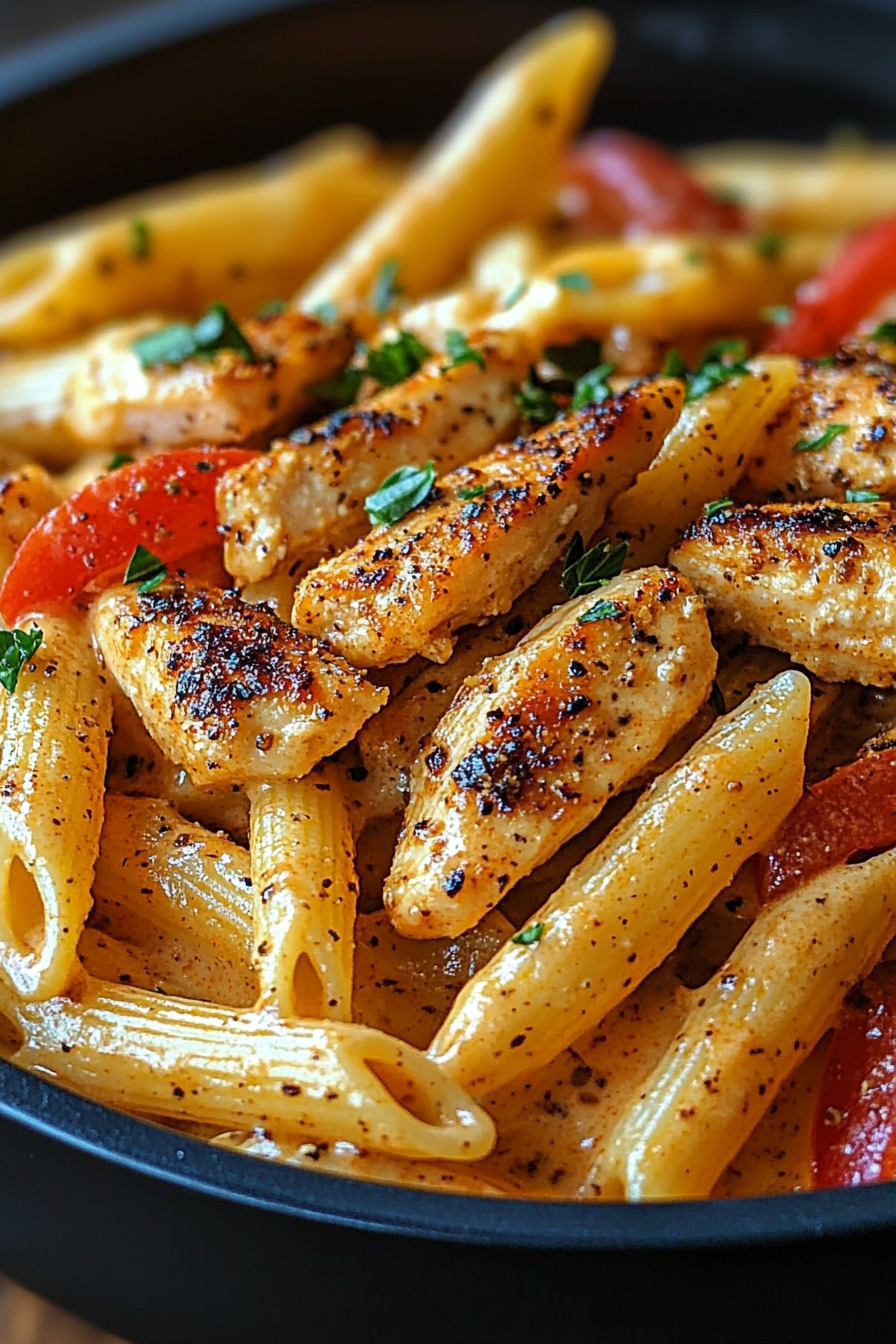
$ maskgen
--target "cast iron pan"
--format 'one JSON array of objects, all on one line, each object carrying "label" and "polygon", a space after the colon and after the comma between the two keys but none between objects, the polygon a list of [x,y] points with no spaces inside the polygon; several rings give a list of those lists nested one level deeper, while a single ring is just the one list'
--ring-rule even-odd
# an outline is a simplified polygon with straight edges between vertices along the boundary
[{"label": "cast iron pan", "polygon": [[[855,1337],[876,1304],[888,1310],[896,1243],[896,1185],[745,1201],[626,1207],[498,1201],[373,1185],[274,1166],[214,1149],[90,1103],[0,1063],[0,1269],[71,1310],[139,1344],[278,1344],[282,1341],[407,1341],[575,1339],[783,1341]],[[27,66],[5,84],[0,64],[0,157],[3,176],[0,231],[12,230],[130,189],[271,151],[320,126],[354,118],[389,137],[418,138],[439,121],[470,77],[510,40],[560,6],[525,2],[264,3],[186,1],[135,8],[127,25],[113,19],[29,50]],[[896,138],[896,11],[882,0],[808,0],[750,5],[614,3],[621,49],[599,103],[599,119],[679,142],[748,134],[817,139],[839,121]],[[89,69],[112,51],[117,62]]]}]

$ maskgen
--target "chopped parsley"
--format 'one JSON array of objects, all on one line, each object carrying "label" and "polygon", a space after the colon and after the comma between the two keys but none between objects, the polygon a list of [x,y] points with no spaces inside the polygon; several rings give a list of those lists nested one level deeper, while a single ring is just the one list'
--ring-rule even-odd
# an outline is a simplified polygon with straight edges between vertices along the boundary
[{"label": "chopped parsley", "polygon": [[523,296],[526,292],[528,288],[528,282],[524,279],[520,279],[504,297],[502,301],[502,308],[507,309],[513,307]]},{"label": "chopped parsley", "polygon": [[684,254],[684,258],[687,264],[694,266],[702,264],[705,258],[704,252],[699,247],[689,247]]},{"label": "chopped parsley", "polygon": [[336,323],[339,319],[338,309],[336,303],[326,299],[312,309],[312,314],[324,323],[331,324]]},{"label": "chopped parsley", "polygon": [[287,305],[285,300],[278,298],[274,298],[260,305],[255,311],[254,315],[256,319],[265,320],[282,315],[287,310]]},{"label": "chopped parsley", "polygon": [[625,608],[617,602],[604,600],[598,602],[584,613],[578,617],[578,623],[589,623],[604,620],[620,620],[625,614]]},{"label": "chopped parsley", "polygon": [[531,423],[546,424],[553,420],[561,409],[548,387],[540,379],[534,367],[530,367],[529,375],[522,385],[514,398],[522,413],[523,419]]},{"label": "chopped parsley", "polygon": [[722,715],[726,713],[727,709],[724,695],[717,681],[713,680],[708,702],[717,715]]},{"label": "chopped parsley", "polygon": [[576,381],[570,410],[578,410],[587,405],[598,405],[612,395],[612,390],[606,380],[614,370],[614,363],[602,363],[592,369]]},{"label": "chopped parsley", "polygon": [[880,494],[876,491],[859,489],[847,489],[845,495],[846,502],[851,503],[866,503],[879,502],[881,498]]},{"label": "chopped parsley", "polygon": [[683,378],[687,377],[687,367],[678,350],[673,348],[667,351],[661,373],[665,376],[670,377]]},{"label": "chopped parsley", "polygon": [[395,308],[402,293],[398,280],[399,263],[397,259],[393,258],[383,262],[372,290],[370,303],[374,313],[378,316],[384,316]]},{"label": "chopped parsley", "polygon": [[543,350],[544,358],[571,379],[576,379],[586,374],[601,362],[602,348],[601,342],[591,337],[585,336],[574,342],[564,345],[549,345]]},{"label": "chopped parsley", "polygon": [[144,260],[149,256],[150,248],[150,231],[147,222],[141,218],[133,218],[130,223],[130,250],[133,257],[138,260]]},{"label": "chopped parsley", "polygon": [[142,368],[147,369],[163,364],[179,365],[191,358],[211,358],[218,352],[225,349],[235,350],[248,364],[256,362],[256,354],[224,304],[214,303],[193,327],[185,323],[178,322],[149,333],[133,342],[132,348],[137,355]]},{"label": "chopped parsley", "polygon": [[817,368],[827,368],[834,367],[837,363],[837,356],[832,355],[817,358],[815,362]]},{"label": "chopped parsley", "polygon": [[410,511],[422,503],[430,493],[436,478],[435,463],[431,459],[424,467],[404,466],[391,473],[376,492],[366,498],[365,508],[372,525],[386,525],[398,522]]},{"label": "chopped parsley", "polygon": [[167,568],[162,560],[142,545],[138,545],[128,563],[124,576],[124,583],[136,583],[138,593],[148,593],[157,589],[167,576]]},{"label": "chopped parsley", "polygon": [[365,375],[364,369],[346,366],[340,373],[329,379],[309,387],[308,392],[334,409],[342,409],[356,400]]},{"label": "chopped parsley", "polygon": [[36,626],[32,626],[30,631],[17,630],[7,631],[0,631],[0,683],[10,695],[15,692],[21,670],[26,661],[37,651],[43,640],[43,632]]},{"label": "chopped parsley", "polygon": [[126,465],[132,464],[135,460],[132,455],[119,451],[114,454],[107,465],[106,472],[112,472]]},{"label": "chopped parsley", "polygon": [[689,377],[689,384],[685,400],[689,402],[695,401],[728,382],[733,377],[750,373],[744,361],[746,356],[746,344],[741,338],[732,338],[712,343],[705,352],[700,367]]},{"label": "chopped parsley", "polygon": [[538,943],[543,935],[545,927],[542,922],[537,922],[521,930],[512,936],[510,941],[515,944],[525,946],[530,946]]},{"label": "chopped parsley", "polygon": [[785,304],[781,304],[763,308],[760,311],[760,316],[763,321],[775,325],[785,325],[791,320],[793,313],[792,308]]},{"label": "chopped parsley", "polygon": [[890,320],[885,320],[878,324],[872,334],[872,339],[876,341],[880,340],[887,341],[896,341],[896,321]]},{"label": "chopped parsley", "polygon": [[476,363],[480,369],[485,370],[485,359],[482,353],[470,345],[465,334],[461,330],[451,329],[446,332],[445,343],[449,361],[445,369],[452,369],[468,363]]},{"label": "chopped parsley", "polygon": [[709,519],[726,510],[733,507],[733,500],[729,497],[723,497],[703,505],[703,518]]},{"label": "chopped parsley", "polygon": [[457,491],[457,496],[459,500],[468,501],[480,497],[486,493],[486,487],[483,483],[472,487],[462,488]]},{"label": "chopped parsley", "polygon": [[392,386],[402,381],[418,371],[431,352],[416,336],[402,329],[395,337],[387,340],[378,348],[366,349],[366,372],[383,386]]},{"label": "chopped parsley", "polygon": [[578,271],[561,273],[556,278],[556,283],[563,289],[571,291],[586,292],[590,291],[593,287],[591,279],[586,273]]},{"label": "chopped parsley", "polygon": [[596,590],[621,573],[628,550],[628,544],[625,540],[614,545],[607,539],[602,539],[592,547],[586,550],[580,533],[576,532],[571,540],[565,559],[561,579],[562,586],[569,598],[575,598]]},{"label": "chopped parsley", "polygon": [[776,260],[780,258],[783,247],[783,239],[780,234],[771,232],[756,234],[754,241],[754,247],[758,256],[765,260]]},{"label": "chopped parsley", "polygon": [[817,438],[810,440],[801,439],[793,445],[792,452],[797,453],[814,452],[821,451],[831,444],[833,440],[841,434],[848,431],[850,427],[848,424],[832,424]]}]

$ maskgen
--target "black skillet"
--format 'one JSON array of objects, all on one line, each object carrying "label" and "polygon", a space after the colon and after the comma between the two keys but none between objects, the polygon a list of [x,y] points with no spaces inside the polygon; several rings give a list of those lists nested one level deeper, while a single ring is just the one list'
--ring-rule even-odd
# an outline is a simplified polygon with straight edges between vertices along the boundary
[{"label": "black skillet", "polygon": [[[896,1186],[730,1202],[638,1207],[500,1202],[373,1185],[274,1166],[220,1151],[109,1111],[0,1063],[0,1269],[79,1314],[139,1344],[277,1344],[281,1341],[376,1341],[682,1340],[789,1341],[859,1338],[877,1308],[889,1312],[896,1248]],[[509,41],[560,5],[482,1],[282,4],[275,0],[170,0],[131,7],[31,46],[18,62],[0,60],[0,231],[5,232],[131,189],[276,149],[314,128],[353,118],[392,138],[419,139],[446,112],[469,77]],[[734,5],[612,2],[620,51],[599,102],[597,117],[678,143],[742,134],[817,139],[844,121],[896,139],[896,10],[885,0],[810,0]]]}]

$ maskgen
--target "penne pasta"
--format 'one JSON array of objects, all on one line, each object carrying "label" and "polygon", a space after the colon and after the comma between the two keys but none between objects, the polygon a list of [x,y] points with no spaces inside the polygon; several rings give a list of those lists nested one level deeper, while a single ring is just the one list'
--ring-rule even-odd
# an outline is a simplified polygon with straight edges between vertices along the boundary
[{"label": "penne pasta", "polygon": [[91,890],[103,816],[104,771],[111,720],[111,696],[106,680],[91,656],[82,618],[41,617],[42,642],[24,661],[15,690],[0,692],[0,974],[25,998],[46,999],[63,991],[77,969],[77,943],[92,903]]},{"label": "penne pasta", "polygon": [[745,860],[766,842],[800,797],[811,688],[802,673],[786,672],[760,688],[734,713],[719,720],[678,765],[656,780],[618,827],[569,877],[530,923],[531,934],[508,942],[488,966],[464,987],[429,1051],[444,1070],[479,1096],[553,1059],[590,1024],[598,1022],[672,952],[685,930],[728,883]]},{"label": "penne pasta", "polygon": [[838,1016],[844,994],[874,966],[896,931],[896,852],[892,851],[862,863],[834,868],[765,908],[733,955],[696,999],[676,1038],[613,1135],[604,1178],[619,1195],[638,1200],[707,1196],[770,1104],[782,1082],[805,1059]]},{"label": "penne pasta", "polygon": [[36,464],[27,464],[4,475],[0,480],[0,577],[6,571],[26,534],[39,519],[59,502],[60,495],[56,484],[43,467]]}]

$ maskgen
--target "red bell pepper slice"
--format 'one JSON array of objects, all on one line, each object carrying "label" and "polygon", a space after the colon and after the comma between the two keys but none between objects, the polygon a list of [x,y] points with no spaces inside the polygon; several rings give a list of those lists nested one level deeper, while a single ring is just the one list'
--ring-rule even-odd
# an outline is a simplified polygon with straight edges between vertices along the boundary
[{"label": "red bell pepper slice", "polygon": [[896,288],[896,218],[891,217],[856,234],[825,271],[798,289],[792,318],[773,333],[765,346],[769,352],[790,354],[800,357],[817,357],[832,354],[845,338],[851,334],[861,320],[870,314],[884,297]]},{"label": "red bell pepper slice", "polygon": [[862,986],[863,1001],[832,1036],[814,1119],[811,1148],[812,1169],[816,1185],[823,1188],[855,1186],[896,1177],[896,968],[885,963]]},{"label": "red bell pepper slice", "polygon": [[11,627],[29,614],[72,602],[92,582],[104,576],[122,574],[137,545],[143,545],[168,564],[217,540],[215,488],[222,471],[243,464],[257,454],[245,449],[193,448],[159,454],[112,471],[92,482],[44,516],[26,536],[0,586],[0,616]]},{"label": "red bell pepper slice", "polygon": [[654,142],[623,130],[600,130],[584,136],[568,152],[562,174],[563,185],[579,188],[570,203],[573,222],[588,231],[617,233],[634,225],[652,233],[733,230],[745,228],[743,213],[738,205],[715,198],[696,180],[678,158]]},{"label": "red bell pepper slice", "polygon": [[830,776],[809,788],[776,836],[774,850],[760,859],[758,882],[760,900],[764,902],[784,894],[820,873],[861,853],[886,849],[896,845],[896,747],[862,757],[835,770]]}]

